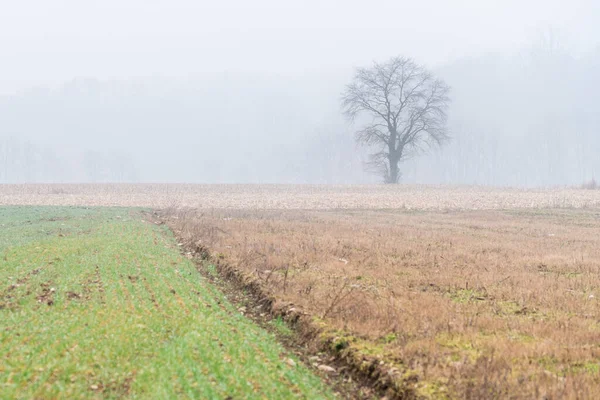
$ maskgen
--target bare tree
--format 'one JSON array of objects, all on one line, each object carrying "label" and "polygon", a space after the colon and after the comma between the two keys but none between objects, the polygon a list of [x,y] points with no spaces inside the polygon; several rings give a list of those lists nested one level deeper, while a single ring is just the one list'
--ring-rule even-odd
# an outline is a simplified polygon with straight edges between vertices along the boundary
[{"label": "bare tree", "polygon": [[404,160],[426,150],[433,145],[439,145],[449,138],[446,127],[449,87],[441,80],[436,78],[422,66],[405,57],[395,57],[382,64],[376,63],[370,68],[358,68],[352,81],[342,95],[342,104],[345,114],[351,122],[358,122],[358,118],[364,122],[356,133],[356,138],[359,143],[374,147],[377,151],[370,156],[369,167],[384,177],[386,183],[397,183],[400,178],[399,163]]}]

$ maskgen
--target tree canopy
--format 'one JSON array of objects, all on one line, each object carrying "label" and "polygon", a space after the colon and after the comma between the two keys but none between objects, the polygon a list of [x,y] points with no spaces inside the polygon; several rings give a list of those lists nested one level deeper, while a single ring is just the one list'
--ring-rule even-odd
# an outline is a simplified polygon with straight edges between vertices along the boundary
[{"label": "tree canopy", "polygon": [[371,169],[382,175],[386,183],[397,183],[401,176],[399,169],[400,162],[434,145],[439,145],[449,138],[446,127],[450,88],[445,82],[436,78],[422,66],[405,57],[395,57],[384,63],[375,63],[371,68],[358,68],[352,81],[346,88],[342,95],[342,106],[345,114],[350,121],[356,122],[359,127],[356,133],[356,141],[376,149],[371,155],[369,165]]}]

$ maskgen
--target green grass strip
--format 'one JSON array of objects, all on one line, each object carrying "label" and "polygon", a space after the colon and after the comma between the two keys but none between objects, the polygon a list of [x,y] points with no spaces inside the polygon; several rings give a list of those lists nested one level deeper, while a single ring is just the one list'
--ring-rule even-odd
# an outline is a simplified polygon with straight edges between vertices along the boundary
[{"label": "green grass strip", "polygon": [[284,361],[290,357],[271,335],[238,313],[219,292],[200,276],[192,262],[181,256],[172,235],[163,228],[144,221],[140,210],[109,208],[39,207],[0,207],[0,398],[144,398],[253,399],[334,398],[321,380],[299,363],[294,368]]}]

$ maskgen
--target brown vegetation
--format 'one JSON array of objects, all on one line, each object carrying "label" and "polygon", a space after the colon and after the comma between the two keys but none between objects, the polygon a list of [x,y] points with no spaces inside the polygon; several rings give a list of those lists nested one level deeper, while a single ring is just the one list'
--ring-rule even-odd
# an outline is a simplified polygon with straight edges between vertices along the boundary
[{"label": "brown vegetation", "polygon": [[417,393],[433,397],[484,398],[597,398],[600,394],[600,305],[598,301],[600,282],[600,212],[591,210],[556,210],[419,212],[401,211],[318,211],[182,210],[170,212],[169,223],[186,244],[211,253],[213,259],[251,275],[282,302],[289,302],[313,316],[327,331],[336,333],[338,349],[352,348],[381,359],[390,368],[396,368],[402,381]]}]

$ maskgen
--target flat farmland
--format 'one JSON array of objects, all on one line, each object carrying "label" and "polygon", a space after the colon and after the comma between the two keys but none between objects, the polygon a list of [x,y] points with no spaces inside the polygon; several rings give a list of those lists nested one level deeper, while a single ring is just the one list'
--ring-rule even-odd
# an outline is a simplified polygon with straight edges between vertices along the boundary
[{"label": "flat farmland", "polygon": [[423,186],[162,185],[0,185],[0,204],[153,207],[184,248],[206,270],[234,271],[259,286],[283,310],[300,309],[302,317],[319,328],[321,334],[306,345],[320,344],[344,361],[352,354],[359,370],[364,363],[370,372],[374,364],[395,382],[389,396],[409,398],[528,399],[577,399],[600,398],[600,191],[570,188],[525,190],[503,188]]},{"label": "flat farmland", "polygon": [[314,211],[184,210],[167,213],[169,224],[187,247],[198,252],[209,251],[212,259],[224,266],[230,266],[255,279],[281,302],[282,307],[302,308],[321,325],[330,344],[343,358],[348,351],[357,350],[384,364],[408,397],[488,399],[493,398],[600,398],[600,210],[562,210],[453,211],[357,210]]},{"label": "flat farmland", "polygon": [[213,185],[167,184],[30,184],[26,185],[0,185],[0,205],[57,205],[122,206],[161,208],[174,206],[207,209],[214,208],[237,209],[352,209],[463,210],[531,208],[581,208],[600,207],[600,190],[584,190],[572,188],[534,189],[497,188],[478,186],[385,185]]}]

